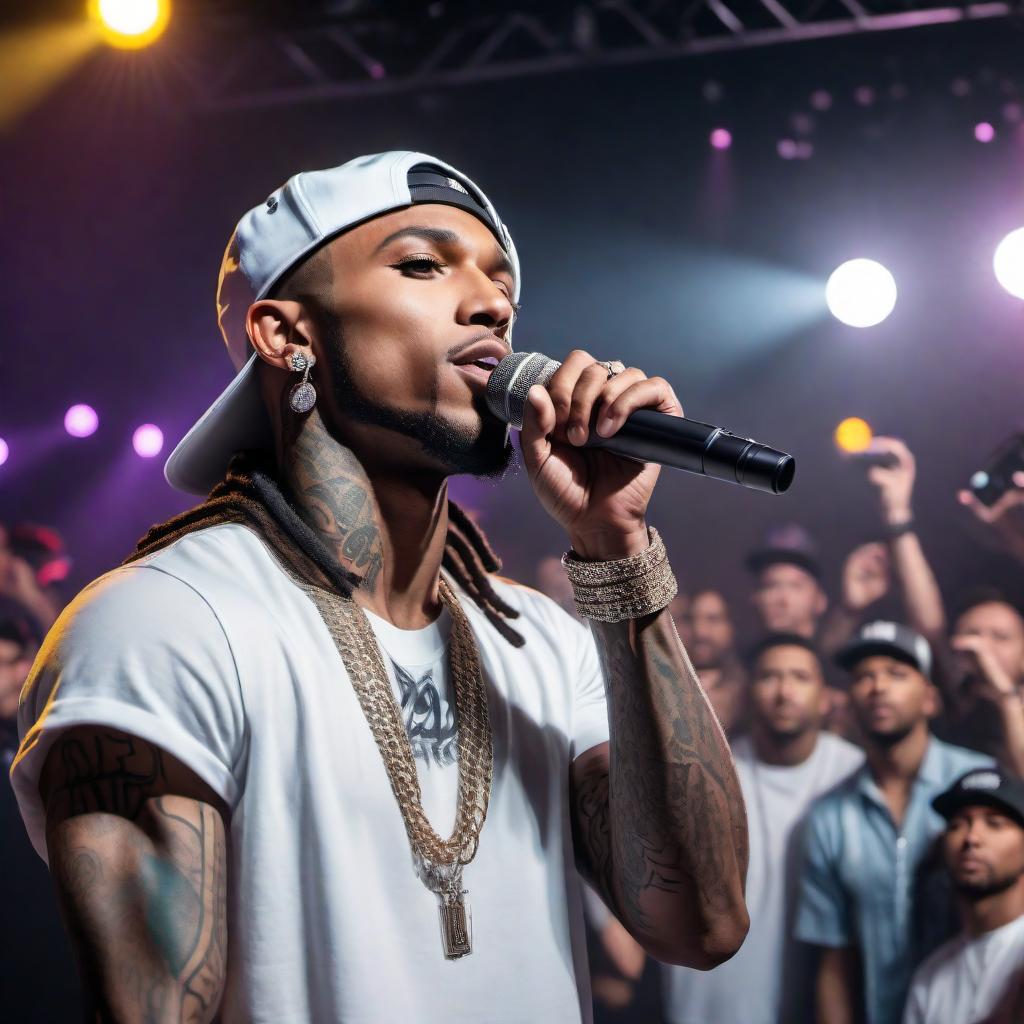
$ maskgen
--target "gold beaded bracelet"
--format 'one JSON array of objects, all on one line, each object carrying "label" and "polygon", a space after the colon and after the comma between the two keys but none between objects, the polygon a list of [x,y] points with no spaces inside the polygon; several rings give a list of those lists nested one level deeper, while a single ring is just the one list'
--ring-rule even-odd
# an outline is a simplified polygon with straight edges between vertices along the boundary
[{"label": "gold beaded bracelet", "polygon": [[677,594],[677,582],[668,561],[666,549],[656,529],[649,527],[649,547],[636,555],[611,561],[588,561],[581,559],[571,550],[562,556],[562,563],[573,589],[576,607],[582,617],[598,621],[617,622],[633,619],[657,612],[666,607]]}]

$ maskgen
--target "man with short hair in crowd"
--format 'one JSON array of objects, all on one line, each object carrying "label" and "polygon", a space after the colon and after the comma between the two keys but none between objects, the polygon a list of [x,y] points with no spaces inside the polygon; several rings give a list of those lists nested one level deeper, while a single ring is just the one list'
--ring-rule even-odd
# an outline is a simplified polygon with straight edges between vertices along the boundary
[{"label": "man with short hair in crowd", "polygon": [[854,772],[864,760],[862,752],[849,742],[821,730],[829,699],[821,663],[812,642],[795,634],[771,634],[759,644],[752,661],[750,691],[751,728],[749,734],[734,742],[732,748],[747,810],[750,856],[746,891],[752,926],[743,947],[729,962],[707,973],[682,968],[662,967],[666,1020],[671,1024],[789,1024],[808,1019],[812,979],[804,950],[790,940],[793,904],[798,885],[800,825],[814,799]]},{"label": "man with short hair in crowd", "polygon": [[998,771],[983,769],[969,772],[933,801],[933,806],[948,822],[941,843],[944,863],[957,892],[963,923],[963,932],[936,950],[915,972],[904,1016],[904,1024],[1019,1024],[1024,1018],[1024,783]]},{"label": "man with short hair in crowd", "polygon": [[[795,938],[819,948],[815,988],[816,1019],[823,1024],[844,1024],[862,1019],[869,1024],[898,1024],[911,975],[919,957],[913,939],[913,894],[918,870],[943,822],[930,802],[966,770],[992,764],[984,755],[939,741],[928,727],[938,707],[938,694],[930,678],[932,662],[928,641],[907,627],[893,622],[871,622],[837,656],[838,663],[849,672],[851,704],[865,740],[866,765],[816,803],[808,816]],[[921,942],[935,941],[926,928]]]},{"label": "man with short hair in crowd", "polygon": [[828,600],[822,585],[821,569],[809,537],[800,527],[793,527],[770,534],[765,545],[751,552],[746,559],[746,566],[756,579],[753,603],[762,628],[766,633],[790,632],[813,640],[828,606]]},{"label": "man with short hair in crowd", "polygon": [[673,609],[678,630],[703,687],[727,735],[733,735],[742,725],[745,713],[746,673],[735,648],[735,634],[729,605],[721,592],[711,587],[695,591],[682,606]]}]

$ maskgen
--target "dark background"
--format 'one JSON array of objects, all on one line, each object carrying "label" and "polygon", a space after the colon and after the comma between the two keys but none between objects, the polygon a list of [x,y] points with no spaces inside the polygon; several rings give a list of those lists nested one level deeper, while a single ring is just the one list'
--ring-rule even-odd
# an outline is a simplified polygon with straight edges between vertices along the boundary
[{"label": "dark background", "polygon": [[[213,297],[222,248],[238,217],[292,173],[391,148],[420,149],[457,165],[484,186],[513,232],[523,262],[523,312],[515,343],[560,357],[577,345],[670,378],[691,415],[792,451],[798,463],[796,483],[786,496],[772,497],[680,474],[664,473],[650,518],[665,534],[683,584],[717,581],[745,608],[742,554],[769,526],[796,520],[816,534],[833,581],[846,550],[875,530],[874,505],[861,473],[837,457],[831,431],[848,414],[906,439],[920,460],[916,515],[948,597],[977,581],[995,582],[1024,598],[1023,580],[983,543],[954,493],[1021,419],[1024,305],[998,287],[990,262],[997,241],[1024,222],[1024,132],[1000,113],[1024,88],[1024,34],[1015,20],[1002,19],[383,96],[224,113],[199,113],[183,93],[176,72],[195,56],[187,24],[138,54],[98,50],[2,136],[0,202],[5,271],[0,303],[5,370],[0,381],[0,432],[12,449],[0,473],[0,521],[45,521],[64,531],[76,561],[69,592],[119,561],[148,526],[191,503],[162,481],[161,460],[140,460],[130,450],[133,427],[150,420],[164,428],[169,449],[231,377],[214,320]],[[500,483],[457,485],[456,493],[478,509],[511,574],[530,579],[535,560],[564,546],[520,475]],[[864,331],[842,326],[825,311],[822,286],[834,266],[855,255],[876,258],[893,270],[901,293],[896,311],[884,324]],[[775,152],[795,112],[814,113],[811,159],[783,162]],[[61,428],[65,408],[80,400],[98,408],[102,427],[91,439],[71,440]],[[725,155],[710,150],[707,133],[722,124],[736,139]],[[1000,133],[988,147],[975,142],[972,126],[984,118]],[[811,112],[808,97],[818,88],[834,95],[828,113]],[[857,86],[871,86],[878,98],[865,108],[852,99]],[[706,100],[708,81],[720,83],[722,99]],[[969,96],[953,96],[954,79],[967,81]]]},{"label": "dark background", "polygon": [[[514,342],[560,357],[576,346],[662,374],[673,382],[689,414],[791,451],[799,467],[790,493],[775,498],[680,474],[664,474],[649,519],[664,533],[683,586],[718,583],[750,626],[742,555],[771,526],[796,520],[817,536],[834,592],[844,553],[878,530],[874,502],[861,472],[839,459],[831,437],[838,420],[854,414],[907,441],[920,462],[916,509],[921,535],[949,600],[976,582],[994,583],[1024,601],[1024,580],[955,503],[955,492],[1022,418],[1024,304],[999,288],[990,263],[997,242],[1024,222],[1024,126],[1006,119],[1005,104],[1024,101],[1024,32],[1013,18],[853,37],[364,98],[217,113],[198,111],[180,76],[205,61],[199,18],[182,17],[158,46],[131,55],[99,48],[0,136],[0,243],[2,247],[0,429],[12,452],[0,472],[0,522],[39,521],[61,529],[76,560],[67,595],[121,560],[148,526],[191,504],[162,480],[162,459],[142,461],[130,449],[133,428],[149,420],[163,427],[169,450],[231,377],[214,321],[214,288],[223,247],[237,219],[292,173],[395,147],[431,152],[471,174],[491,196],[516,239],[523,265],[523,311]],[[44,1005],[74,995],[66,948],[50,909],[44,868],[24,843],[3,849],[5,878],[27,880],[4,907],[3,943],[48,949],[20,985],[5,985],[4,1019],[56,1019]],[[454,492],[478,512],[512,575],[531,581],[536,560],[565,546],[520,474],[500,483],[457,482]],[[879,259],[893,271],[901,293],[896,311],[883,325],[862,332],[839,324],[824,309],[824,281],[837,264],[856,255]],[[95,405],[102,425],[90,439],[72,440],[62,430],[63,412],[76,401]],[[64,2],[0,11],[0,30],[80,9]],[[787,163],[775,151],[783,136],[811,142],[813,157]],[[717,125],[731,129],[735,145],[725,154],[711,151],[707,135]],[[241,4],[279,21],[302,5]],[[982,147],[972,133],[980,119],[997,125],[997,140]],[[809,96],[823,88],[835,98],[829,112],[811,112]],[[792,116],[814,113],[812,134],[795,136]],[[875,93],[869,106],[853,100],[863,86]],[[0,61],[0,89],[14,84]]]}]

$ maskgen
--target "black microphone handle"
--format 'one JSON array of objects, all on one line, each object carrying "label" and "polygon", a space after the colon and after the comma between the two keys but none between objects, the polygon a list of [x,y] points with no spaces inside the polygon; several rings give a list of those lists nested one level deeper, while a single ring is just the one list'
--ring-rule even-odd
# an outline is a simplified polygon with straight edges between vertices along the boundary
[{"label": "black microphone handle", "polygon": [[[718,427],[650,410],[641,410],[632,414],[613,437],[605,439],[596,434],[592,426],[586,446],[600,448],[620,456],[643,462],[656,462],[672,468],[708,476],[770,493],[783,493],[790,485],[796,470],[792,456],[754,441],[734,435]],[[496,417],[521,430],[530,388],[536,383],[545,386],[561,364],[540,353],[520,351],[511,353],[499,361],[488,379],[486,398],[487,406]]]},{"label": "black microphone handle", "polygon": [[643,462],[655,462],[667,467],[708,476],[770,493],[783,493],[793,481],[795,463],[791,456],[754,441],[737,436],[719,427],[650,410],[640,410],[630,415],[615,435],[605,439],[591,429],[585,447],[598,448],[619,456]]}]

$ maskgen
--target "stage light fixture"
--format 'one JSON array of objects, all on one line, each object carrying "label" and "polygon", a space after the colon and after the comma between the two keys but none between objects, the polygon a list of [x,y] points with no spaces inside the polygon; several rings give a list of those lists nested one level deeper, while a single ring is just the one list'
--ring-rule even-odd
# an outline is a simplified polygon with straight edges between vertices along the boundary
[{"label": "stage light fixture", "polygon": [[1000,243],[994,252],[993,263],[994,271],[997,279],[1004,289],[1017,298],[1024,299],[1024,226],[1008,234]]},{"label": "stage light fixture", "polygon": [[722,151],[729,149],[732,143],[732,135],[727,129],[719,127],[713,130],[710,134],[710,143],[712,147],[717,150]]},{"label": "stage light fixture", "polygon": [[0,438],[0,466],[4,465],[8,459],[10,450],[6,441]]},{"label": "stage light fixture", "polygon": [[826,301],[829,309],[836,318],[847,325],[860,328],[875,326],[885,320],[895,307],[897,296],[896,284],[892,275],[885,267],[873,260],[860,258],[848,261],[839,266],[829,278],[826,287]]},{"label": "stage light fixture", "polygon": [[839,423],[834,433],[834,439],[838,448],[844,452],[853,453],[865,451],[870,445],[873,438],[873,433],[871,427],[864,419],[857,417],[848,417]]},{"label": "stage light fixture", "polygon": [[170,17],[170,0],[90,0],[89,9],[90,16],[99,27],[104,39],[110,44],[118,48],[133,49],[144,47],[154,42],[164,32]]},{"label": "stage light fixture", "polygon": [[979,142],[985,144],[992,142],[995,138],[996,133],[992,124],[988,122],[981,122],[975,125],[974,132],[975,139]]},{"label": "stage light fixture", "polygon": [[134,450],[140,457],[151,458],[159,455],[163,448],[164,440],[163,434],[158,426],[148,423],[137,428],[134,433],[132,441]]},{"label": "stage light fixture", "polygon": [[65,414],[64,427],[68,434],[77,438],[85,438],[90,436],[97,430],[99,423],[98,415],[92,407],[86,404],[77,404],[70,407]]}]

